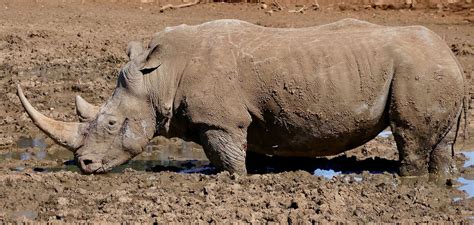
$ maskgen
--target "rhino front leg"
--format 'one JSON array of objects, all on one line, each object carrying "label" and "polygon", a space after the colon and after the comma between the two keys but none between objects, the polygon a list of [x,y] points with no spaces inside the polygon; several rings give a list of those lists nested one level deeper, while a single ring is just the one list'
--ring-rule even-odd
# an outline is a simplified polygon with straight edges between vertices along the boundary
[{"label": "rhino front leg", "polygon": [[206,130],[201,132],[201,141],[206,155],[214,166],[221,170],[225,170],[232,173],[243,174],[247,173],[245,161],[246,155],[246,133],[238,134],[242,132],[231,132],[222,130],[214,129]]}]

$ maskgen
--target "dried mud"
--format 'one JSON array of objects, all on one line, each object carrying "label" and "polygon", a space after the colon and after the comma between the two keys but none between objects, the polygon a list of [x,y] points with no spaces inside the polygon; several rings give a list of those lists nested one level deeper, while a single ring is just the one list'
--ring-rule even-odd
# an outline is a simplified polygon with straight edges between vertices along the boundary
[{"label": "dried mud", "polygon": [[[386,25],[425,25],[443,37],[459,59],[469,80],[474,73],[474,31],[472,11],[418,10],[345,10],[324,8],[318,11],[307,11],[303,14],[276,12],[270,15],[258,5],[244,4],[207,4],[160,13],[158,5],[138,4],[71,4],[42,1],[38,3],[3,1],[0,6],[0,222],[21,221],[98,221],[184,222],[222,223],[240,221],[246,223],[280,223],[340,221],[381,222],[398,222],[469,221],[474,215],[474,201],[471,190],[459,182],[474,179],[474,166],[472,160],[464,162],[474,154],[455,152],[462,178],[449,180],[425,177],[409,179],[396,175],[398,157],[392,138],[379,137],[363,146],[338,156],[318,159],[284,159],[255,156],[249,159],[254,175],[240,176],[218,173],[210,166],[198,145],[174,139],[156,138],[142,155],[109,174],[99,175],[81,175],[72,161],[72,155],[47,138],[32,124],[20,105],[15,93],[15,84],[20,82],[32,104],[48,116],[67,121],[77,120],[74,111],[74,96],[79,94],[92,103],[102,104],[114,89],[117,71],[126,60],[125,47],[130,40],[148,40],[153,33],[166,27],[184,23],[193,24],[220,18],[237,18],[261,25],[275,27],[301,27],[319,25],[349,17]],[[315,170],[328,172],[335,171],[340,175],[328,174],[313,175]],[[463,151],[473,150],[470,138]]]}]

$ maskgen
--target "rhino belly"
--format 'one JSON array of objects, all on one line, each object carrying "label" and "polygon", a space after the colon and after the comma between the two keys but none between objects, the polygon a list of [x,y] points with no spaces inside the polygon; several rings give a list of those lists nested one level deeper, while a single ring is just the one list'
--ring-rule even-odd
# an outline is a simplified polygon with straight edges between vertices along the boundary
[{"label": "rhino belly", "polygon": [[248,136],[248,150],[264,154],[284,156],[294,156],[305,157],[326,156],[335,155],[362,145],[374,138],[389,125],[388,116],[384,115],[377,121],[361,121],[364,125],[348,130],[344,129],[340,130],[323,126],[320,130],[309,124],[296,128],[290,128],[273,124],[271,125],[259,123],[254,123],[249,127]]},{"label": "rhino belly", "polygon": [[[359,146],[374,138],[389,125],[388,109],[387,107],[388,90],[372,104],[361,103],[355,104],[334,104],[328,105],[326,101],[321,103],[313,102],[295,102],[299,107],[292,107],[288,105],[283,110],[277,107],[278,103],[273,102],[275,107],[270,106],[263,114],[263,119],[253,118],[253,121],[248,130],[248,150],[264,154],[284,156],[293,156],[310,157],[334,155]],[[320,111],[315,110],[311,111],[311,107],[307,107],[300,111],[303,105],[312,105],[316,109],[327,109]]]}]

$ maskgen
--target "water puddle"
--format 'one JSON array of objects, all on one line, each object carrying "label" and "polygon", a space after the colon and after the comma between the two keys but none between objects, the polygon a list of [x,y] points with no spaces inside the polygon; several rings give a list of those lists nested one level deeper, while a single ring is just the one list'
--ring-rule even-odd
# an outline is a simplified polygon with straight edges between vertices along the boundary
[{"label": "water puddle", "polygon": [[27,137],[21,136],[23,137],[20,137],[16,144],[18,148],[38,148],[43,150],[47,148],[47,144],[45,142],[44,138],[40,137],[33,138]]},{"label": "water puddle", "polygon": [[205,160],[173,160],[167,161],[163,164],[163,160],[152,160],[148,159],[146,160],[142,160],[134,159],[125,164],[119,166],[114,168],[109,172],[114,173],[121,173],[128,168],[138,171],[158,172],[167,171],[171,172],[188,173],[212,173],[216,170],[210,165],[209,161]]},{"label": "water puddle", "polygon": [[468,198],[470,198],[474,197],[474,180],[467,179],[462,177],[461,177],[457,179],[459,180],[458,181],[463,184],[457,189],[464,191],[468,194]]},{"label": "water puddle", "polygon": [[[474,197],[474,181],[471,176],[469,177],[468,175],[462,174],[463,175],[456,180],[462,184],[458,188],[459,190],[464,191],[467,195],[468,199]],[[464,163],[464,168],[473,167],[474,167],[474,151],[466,151],[461,153],[467,157],[467,159]]]},{"label": "water puddle", "polygon": [[122,173],[125,169],[130,168],[137,171],[145,171],[156,172],[167,171],[183,173],[216,173],[214,167],[210,166],[210,163],[202,150],[199,146],[193,143],[181,141],[176,142],[178,143],[171,143],[167,145],[161,145],[154,143],[149,144],[144,152],[125,164],[112,169],[111,173]]},{"label": "water puddle", "polygon": [[[176,141],[167,144],[159,143],[150,143],[144,152],[123,165],[113,168],[111,173],[121,173],[128,168],[139,171],[149,171],[153,172],[170,171],[184,173],[202,173],[207,174],[216,172],[215,168],[211,166],[204,153],[199,146],[193,143],[181,141]],[[44,138],[40,137],[35,138],[21,137],[17,142],[17,148],[21,151],[16,151],[0,154],[0,162],[12,160],[28,161],[28,164],[23,164],[20,166],[16,166],[9,168],[13,171],[19,172],[30,169],[36,172],[51,172],[64,171],[81,172],[75,162],[73,154],[69,151],[56,145],[48,146],[45,142]],[[38,167],[29,167],[24,165],[35,165],[42,164],[50,160],[50,166]]]},{"label": "water puddle", "polygon": [[184,173],[199,173],[208,174],[212,174],[217,172],[216,168],[210,165],[206,165],[208,166],[203,166],[198,168],[194,168],[182,170],[179,172]]},{"label": "water puddle", "polygon": [[474,166],[474,151],[470,152],[462,152],[467,158],[467,159],[464,163],[463,167],[467,167]]},{"label": "water puddle", "polygon": [[[143,153],[123,165],[113,168],[112,173],[121,173],[128,168],[138,171],[147,171],[154,172],[169,171],[183,173],[197,173],[210,174],[218,172],[210,163],[199,145],[189,142],[185,142],[181,140],[173,140],[175,141],[157,142],[152,141]],[[322,176],[329,179],[342,173],[359,173],[365,170],[377,173],[376,168],[384,168],[384,171],[396,171],[399,163],[379,158],[358,161],[354,158],[343,156],[336,157],[331,159],[323,158],[310,159],[306,158],[296,158],[260,156],[248,158],[247,163],[249,173],[276,173],[284,171],[306,170],[318,176]],[[12,160],[29,161],[9,169],[20,172],[29,169],[37,172],[51,172],[64,171],[81,172],[74,160],[73,154],[67,150],[56,145],[48,146],[45,142],[44,138],[30,138],[22,137],[17,143],[18,148],[22,151],[17,151],[0,154],[0,162],[4,160]],[[50,166],[35,167],[31,167],[42,164],[46,164]]]},{"label": "water puddle", "polygon": [[[250,173],[275,173],[286,171],[304,170],[328,180],[340,176],[360,183],[363,179],[363,170],[373,174],[385,172],[396,173],[400,162],[376,157],[359,160],[352,156],[341,155],[331,158],[302,158],[280,157],[261,155],[254,155],[250,152],[247,161],[247,166]],[[110,173],[122,173],[128,169],[139,171],[159,172],[166,171],[185,173],[215,174],[217,170],[212,166],[199,146],[193,143],[180,141],[160,143],[150,143],[144,152],[127,163],[113,169]],[[74,160],[73,154],[67,150],[56,145],[48,146],[43,138],[30,138],[22,137],[17,143],[18,151],[0,154],[0,162],[9,160],[29,161],[9,169],[19,172],[29,170],[40,173],[45,172],[68,171],[81,173]],[[452,196],[452,201],[460,201],[474,197],[474,181],[472,176],[461,176],[456,180],[462,185],[455,187],[467,194],[464,196]],[[13,214],[17,219],[23,217],[33,220],[38,216],[36,211],[18,211]],[[474,167],[474,151],[463,152],[467,159],[463,164],[464,168]],[[390,130],[384,130],[377,137],[388,138],[392,135]],[[38,165],[48,165],[41,167],[30,167]],[[349,177],[344,174],[351,174]]]},{"label": "water puddle", "polygon": [[[44,137],[37,137],[33,138],[21,136],[16,143],[18,150],[4,153],[0,155],[0,162],[15,160],[26,161],[33,162],[30,164],[37,164],[34,162],[43,162],[46,160],[55,161],[59,161],[61,162],[73,158],[73,154],[69,151],[63,148],[57,147],[53,149],[47,150],[48,146],[45,141]],[[24,165],[16,166],[9,168],[13,171],[21,172],[28,168],[22,163]],[[33,171],[42,172],[47,170],[44,168],[33,168],[32,167]]]},{"label": "water puddle", "polygon": [[[247,165],[250,173],[275,173],[284,171],[301,170],[305,170],[317,176],[321,176],[327,179],[331,179],[342,174],[354,173],[359,174],[363,171],[368,171],[371,173],[390,172],[395,173],[398,168],[398,162],[381,158],[367,159],[359,161],[352,157],[348,157],[344,155],[330,159],[324,158],[309,159],[303,158],[283,158],[259,155],[261,156],[247,158]],[[127,163],[113,169],[111,173],[121,173],[128,168],[138,171],[147,171],[154,172],[169,171],[183,173],[200,173],[209,174],[216,173],[216,169],[212,166],[199,146],[193,143],[181,141],[177,141],[164,143],[150,143],[144,152]],[[18,148],[25,151],[17,151],[0,154],[0,162],[7,160],[13,160],[28,161],[29,163],[14,167],[9,169],[20,172],[29,169],[37,172],[47,172],[66,171],[81,172],[75,163],[73,154],[67,150],[54,145],[49,147],[42,137],[33,138],[21,137],[16,143]],[[467,193],[468,198],[474,197],[474,181],[472,177],[462,176],[456,180],[463,185],[457,188]],[[462,152],[467,158],[464,164],[465,168],[474,166],[474,152],[466,151],[468,152]],[[28,165],[35,165],[42,164],[48,160],[53,162],[50,166],[38,167],[28,167]],[[392,135],[390,130],[386,130],[377,135],[381,137],[389,137]],[[381,168],[385,169],[382,171],[377,171]],[[363,180],[358,177],[356,181]],[[457,195],[455,200],[459,200]]]},{"label": "water puddle", "polygon": [[72,157],[73,155],[72,153],[62,148],[57,150],[55,148],[54,154],[50,153],[46,150],[48,146],[45,142],[44,138],[40,137],[34,138],[20,137],[16,144],[18,148],[25,151],[18,151],[8,152],[0,155],[0,161],[7,160],[12,160],[10,159],[25,161],[34,159],[35,160],[47,160],[66,159]]},{"label": "water puddle", "polygon": [[321,176],[327,179],[331,179],[336,176],[341,174],[341,172],[337,172],[331,169],[326,170],[324,169],[316,169],[313,174],[313,175],[317,176]]},{"label": "water puddle", "polygon": [[[353,169],[342,167],[337,167],[342,163],[333,162],[333,166],[329,165],[319,164],[320,168],[316,168],[313,173],[313,175],[323,177],[327,179],[331,179],[336,176],[349,173],[356,173],[356,176],[353,178],[357,181],[361,181],[363,179],[357,176],[362,171],[354,171]],[[457,189],[465,192],[467,196],[459,197],[461,196],[454,196],[452,201],[459,201],[463,199],[470,198],[474,198],[474,181],[473,177],[463,173],[457,180],[460,184],[459,186],[456,185]],[[378,173],[381,171],[376,171],[376,168],[380,168],[380,165],[369,163],[362,161],[357,162],[358,163],[365,168],[363,170],[369,171],[370,174]],[[474,167],[474,151],[472,152],[460,152],[468,158],[464,163],[463,168]],[[403,178],[401,183],[409,183],[418,182],[420,178]],[[385,168],[387,168],[387,172],[396,172],[395,164]],[[444,186],[447,183],[444,181],[439,181],[434,178],[430,180]],[[338,157],[331,160],[334,161],[338,161]],[[392,167],[392,169],[389,168]]]},{"label": "water puddle", "polygon": [[378,137],[387,138],[391,137],[393,135],[391,130],[385,130],[383,131],[377,135]]}]

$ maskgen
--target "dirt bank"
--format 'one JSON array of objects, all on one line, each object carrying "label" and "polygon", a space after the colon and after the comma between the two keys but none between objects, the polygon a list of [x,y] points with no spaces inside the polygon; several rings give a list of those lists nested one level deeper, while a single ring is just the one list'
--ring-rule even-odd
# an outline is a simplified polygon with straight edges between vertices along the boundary
[{"label": "dirt bank", "polygon": [[[460,191],[458,181],[426,182],[428,178],[416,179],[402,179],[394,174],[398,157],[392,139],[380,138],[344,155],[332,159],[304,160],[289,160],[293,166],[281,164],[279,159],[267,159],[268,165],[255,169],[255,173],[274,172],[270,174],[239,177],[224,173],[215,174],[197,145],[174,140],[157,139],[145,154],[113,173],[105,175],[80,175],[71,160],[72,156],[46,138],[30,121],[24,112],[15,94],[15,84],[20,82],[32,104],[47,115],[62,120],[75,121],[74,96],[79,94],[92,103],[101,104],[111,93],[115,84],[117,71],[126,60],[125,47],[130,40],[148,40],[151,34],[166,27],[184,23],[195,24],[215,19],[235,18],[270,27],[303,27],[323,24],[350,17],[387,25],[425,25],[443,37],[459,59],[468,78],[474,75],[474,16],[470,10],[453,11],[435,10],[390,10],[358,9],[354,10],[324,9],[298,14],[283,11],[269,14],[258,5],[234,4],[206,4],[160,13],[157,4],[61,4],[55,1],[49,4],[22,2],[1,1],[0,7],[0,221],[26,220],[101,221],[198,221],[220,223],[228,221],[289,223],[300,221],[369,221],[388,222],[466,221],[473,213],[473,199]],[[325,171],[332,169],[343,173],[332,178],[311,175],[317,169]],[[474,177],[473,166],[461,170],[464,180]],[[458,152],[458,162],[461,168],[465,158]],[[201,171],[197,175],[178,172],[188,172]],[[294,171],[278,173],[283,170]]]}]

